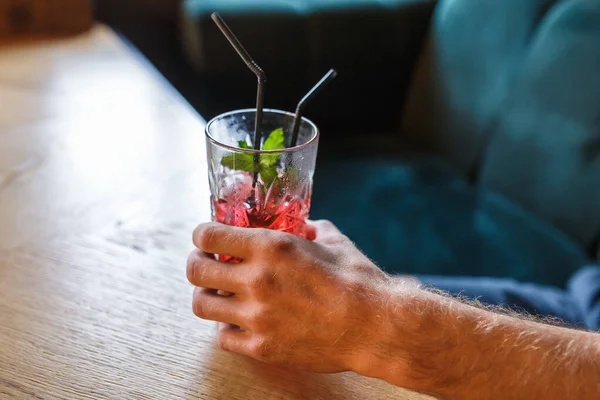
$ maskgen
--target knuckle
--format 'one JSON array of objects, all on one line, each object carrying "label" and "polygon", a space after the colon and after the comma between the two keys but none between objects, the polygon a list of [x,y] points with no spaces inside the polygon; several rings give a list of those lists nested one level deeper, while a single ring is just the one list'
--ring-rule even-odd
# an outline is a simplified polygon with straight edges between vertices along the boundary
[{"label": "knuckle", "polygon": [[210,225],[203,228],[200,232],[197,239],[198,243],[197,244],[201,249],[205,250],[211,247],[215,240],[219,229],[215,226]]},{"label": "knuckle", "polygon": [[248,283],[250,288],[256,293],[260,293],[266,291],[272,290],[275,286],[276,280],[276,274],[265,268],[261,268],[254,272],[250,278]]},{"label": "knuckle", "polygon": [[272,353],[272,347],[269,340],[265,339],[256,339],[250,344],[249,349],[254,358],[261,360],[265,360],[269,359]]},{"label": "knuckle", "polygon": [[275,241],[276,233],[270,230],[264,229],[257,229],[256,232],[257,233],[254,239],[252,244],[253,246],[259,254],[268,254],[272,250],[273,242]]},{"label": "knuckle", "polygon": [[193,312],[196,316],[202,319],[206,319],[207,315],[207,305],[204,297],[200,295],[198,295],[194,297],[193,304],[192,303]]},{"label": "knuckle", "polygon": [[190,283],[193,283],[194,279],[195,256],[195,252],[194,252],[189,255],[189,256],[186,263],[186,272],[187,278]]},{"label": "knuckle", "polygon": [[254,331],[261,331],[268,330],[270,326],[269,314],[267,310],[263,307],[259,307],[252,310],[249,314],[247,318],[248,324]]},{"label": "knuckle", "polygon": [[222,334],[220,334],[219,333],[217,343],[218,341],[218,345],[222,350],[229,351],[231,350],[229,340],[228,340],[226,335]]},{"label": "knuckle", "polygon": [[295,251],[296,247],[296,242],[294,237],[290,235],[283,234],[278,236],[272,241],[271,249],[278,255],[287,254],[291,254]]},{"label": "knuckle", "polygon": [[203,259],[199,257],[195,251],[188,257],[187,264],[187,268],[186,270],[187,274],[187,278],[190,283],[194,284],[200,280],[203,273]]}]

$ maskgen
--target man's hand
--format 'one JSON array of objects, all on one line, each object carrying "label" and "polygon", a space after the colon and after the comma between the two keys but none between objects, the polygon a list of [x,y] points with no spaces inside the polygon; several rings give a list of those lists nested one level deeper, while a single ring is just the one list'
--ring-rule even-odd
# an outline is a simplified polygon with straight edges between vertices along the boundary
[{"label": "man's hand", "polygon": [[[313,223],[314,242],[277,231],[258,229],[243,229],[212,223],[200,225],[194,232],[193,241],[197,248],[189,257],[187,271],[188,280],[196,287],[193,302],[194,313],[200,318],[221,322],[218,337],[219,344],[223,349],[243,354],[262,361],[291,365],[319,372],[335,372],[351,370],[359,358],[370,357],[373,345],[377,342],[386,300],[386,286],[391,279],[378,268],[329,222],[323,221]],[[240,264],[227,264],[216,261],[213,254],[223,254],[241,258]],[[217,291],[232,293],[227,297],[217,294]]]},{"label": "man's hand", "polygon": [[[318,222],[313,227],[311,241],[274,231],[236,228],[217,224],[200,225],[194,233],[194,242],[198,248],[189,258],[187,273],[190,281],[196,286],[193,303],[194,312],[201,318],[222,322],[218,339],[222,348],[268,362],[286,364],[319,372],[353,371],[363,375],[383,379],[398,386],[460,400],[497,399],[598,399],[600,394],[600,335],[570,330],[498,314],[462,303],[452,298],[422,290],[402,279],[388,277],[355,248],[353,244],[328,222]],[[244,260],[238,264],[227,264],[216,261],[213,254],[226,254]],[[218,295],[217,291],[232,293],[227,297]]]}]

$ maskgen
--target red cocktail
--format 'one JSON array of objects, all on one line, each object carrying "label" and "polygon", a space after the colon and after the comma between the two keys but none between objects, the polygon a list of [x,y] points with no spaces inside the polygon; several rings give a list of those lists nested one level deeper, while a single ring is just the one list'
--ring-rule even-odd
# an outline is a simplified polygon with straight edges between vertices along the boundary
[{"label": "red cocktail", "polygon": [[[306,119],[302,120],[296,146],[288,147],[291,142],[290,136],[294,118],[293,114],[275,110],[264,110],[263,123],[263,142],[259,151],[252,148],[255,110],[241,110],[221,115],[208,123],[206,131],[208,142],[207,146],[211,194],[212,216],[214,221],[240,227],[273,229],[304,237],[307,233],[306,221],[309,215],[313,176],[315,167],[318,143],[318,130],[314,124]],[[222,254],[219,258],[224,261],[239,261]]]}]

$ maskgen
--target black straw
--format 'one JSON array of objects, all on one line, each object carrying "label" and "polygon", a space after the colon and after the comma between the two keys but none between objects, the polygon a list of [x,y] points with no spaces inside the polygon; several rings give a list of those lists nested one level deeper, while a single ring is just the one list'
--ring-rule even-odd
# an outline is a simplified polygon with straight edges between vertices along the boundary
[{"label": "black straw", "polygon": [[215,12],[211,16],[213,20],[227,39],[243,60],[251,71],[255,74],[258,80],[256,109],[255,132],[253,146],[255,150],[260,150],[262,133],[261,129],[263,116],[264,92],[264,89],[266,81],[266,75],[262,69],[255,62],[219,14]]},{"label": "black straw", "polygon": [[296,113],[292,129],[291,147],[295,147],[297,144],[298,137],[300,125],[305,108],[308,103],[314,97],[330,82],[337,76],[337,72],[333,69],[331,69],[300,101],[296,109]]}]

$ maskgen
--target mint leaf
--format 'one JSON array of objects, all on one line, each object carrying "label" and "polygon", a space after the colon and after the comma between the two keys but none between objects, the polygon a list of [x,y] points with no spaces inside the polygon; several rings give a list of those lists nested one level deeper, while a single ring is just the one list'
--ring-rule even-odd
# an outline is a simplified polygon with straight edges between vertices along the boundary
[{"label": "mint leaf", "polygon": [[[279,154],[260,154],[258,166],[255,165],[255,154],[247,153],[231,153],[224,156],[221,160],[222,165],[231,169],[236,170],[254,173],[259,172],[264,185],[268,187],[278,178],[277,164],[280,156]],[[271,132],[263,144],[262,150],[280,150],[284,149],[284,132],[283,128],[279,128]],[[252,149],[252,146],[243,139],[237,142],[240,149]]]},{"label": "mint leaf", "polygon": [[252,149],[252,147],[248,144],[246,140],[241,140],[238,142],[238,146],[242,149]]},{"label": "mint leaf", "polygon": [[[284,149],[284,133],[283,128],[278,128],[270,133],[263,145],[263,150],[280,150]],[[262,168],[274,167],[277,163],[279,159],[280,154],[262,154],[260,158],[261,169]]]},{"label": "mint leaf", "polygon": [[260,159],[260,166],[261,168],[265,168],[276,167],[277,162],[279,158],[279,154],[261,154]]},{"label": "mint leaf", "polygon": [[224,166],[234,170],[239,170],[249,172],[255,172],[256,168],[255,169],[254,157],[252,154],[246,153],[232,153],[224,156],[221,160],[221,164]]},{"label": "mint leaf", "polygon": [[278,128],[270,133],[267,139],[263,142],[262,150],[280,150],[284,149],[284,132],[283,128]]},{"label": "mint leaf", "polygon": [[261,177],[264,183],[267,187],[271,186],[273,182],[277,179],[278,175],[277,169],[274,167],[263,167],[261,164],[260,173]]}]

